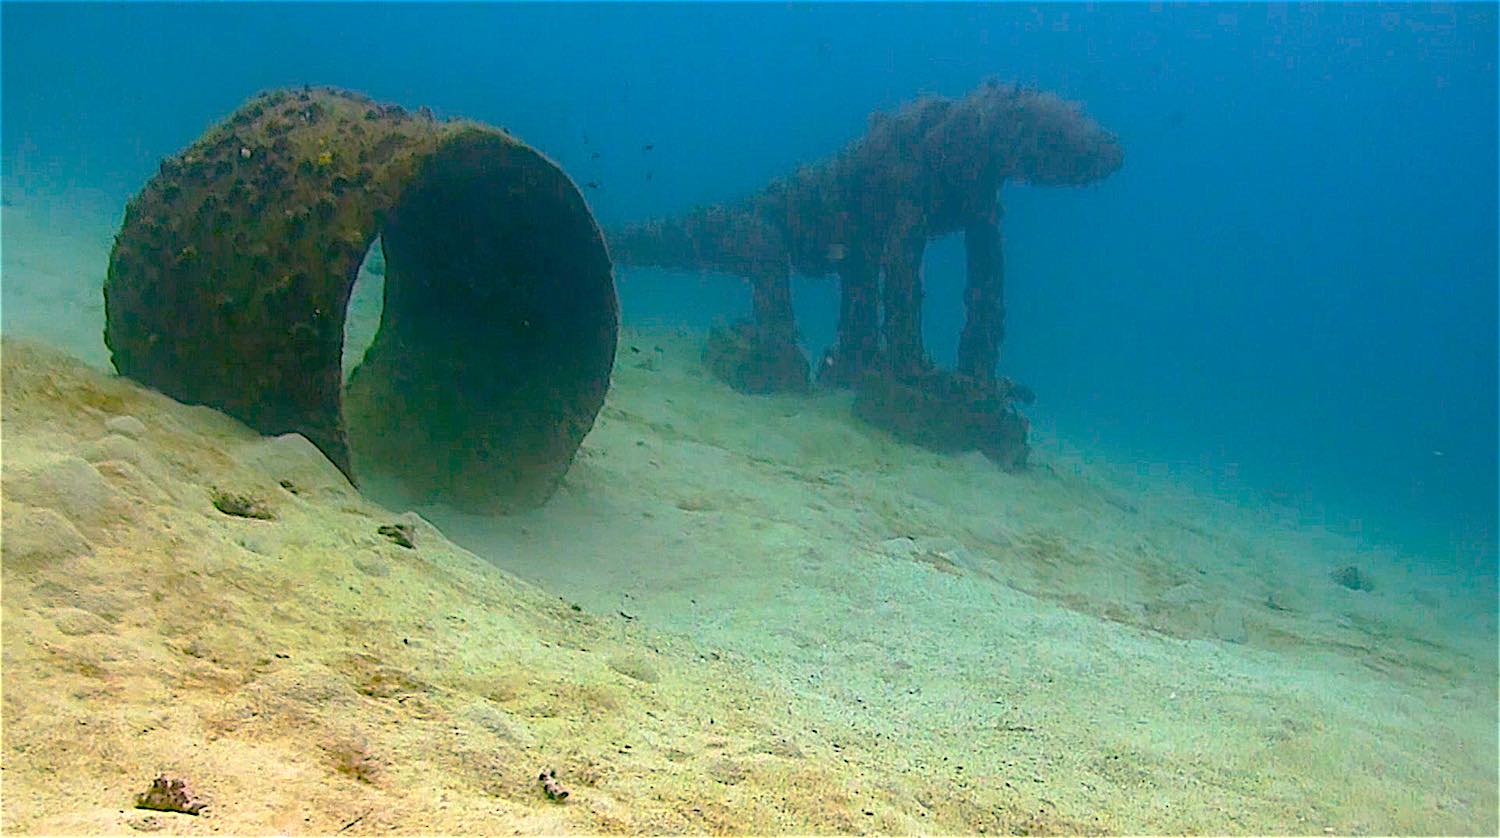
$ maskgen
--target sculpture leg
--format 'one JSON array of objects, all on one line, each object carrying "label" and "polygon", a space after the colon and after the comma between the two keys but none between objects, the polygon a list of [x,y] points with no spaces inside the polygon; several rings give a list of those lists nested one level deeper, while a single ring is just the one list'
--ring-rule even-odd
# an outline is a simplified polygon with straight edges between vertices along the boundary
[{"label": "sculpture leg", "polygon": [[865,378],[854,404],[855,414],[907,441],[940,451],[978,450],[1006,471],[1024,468],[1028,454],[1028,422],[1012,405],[1011,392],[1001,390],[994,373],[1002,327],[1000,243],[994,216],[989,215],[965,229],[969,266],[967,318],[959,349],[958,370],[935,370],[920,353],[920,308],[903,295],[914,293],[919,301],[921,291],[908,267],[917,263],[908,256],[887,265],[886,285],[888,350],[892,358],[892,374]]},{"label": "sculpture leg", "polygon": [[1004,333],[1003,260],[1000,232],[994,216],[975,220],[964,229],[967,255],[966,321],[960,338],[956,370],[977,380],[987,381],[993,378]]},{"label": "sculpture leg", "polygon": [[840,265],[841,302],[837,341],[820,371],[820,381],[831,386],[850,386],[877,361],[880,347],[879,320],[879,270],[877,261],[855,247]]},{"label": "sculpture leg", "polygon": [[795,323],[791,302],[789,266],[783,261],[759,264],[750,270],[754,322],[711,332],[705,352],[705,363],[714,374],[742,392],[759,394],[787,391],[802,391],[808,388],[809,365],[797,343]]},{"label": "sculpture leg", "polygon": [[795,343],[796,329],[791,297],[789,268],[785,263],[756,266],[751,276],[753,314],[760,339],[764,341]]},{"label": "sculpture leg", "polygon": [[892,371],[900,377],[917,376],[930,367],[925,354],[922,332],[920,269],[926,242],[925,232],[913,227],[901,231],[891,237],[886,247],[884,265],[884,294],[886,347]]}]

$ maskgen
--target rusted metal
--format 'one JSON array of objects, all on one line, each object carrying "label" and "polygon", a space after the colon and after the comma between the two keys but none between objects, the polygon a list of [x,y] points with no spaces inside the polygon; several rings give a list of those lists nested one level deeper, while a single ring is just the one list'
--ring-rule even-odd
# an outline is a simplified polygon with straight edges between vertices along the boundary
[{"label": "rusted metal", "polygon": [[[810,277],[837,273],[842,284],[838,340],[818,366],[818,380],[829,385],[862,387],[872,420],[899,431],[902,393],[924,406],[924,416],[951,411],[966,418],[961,423],[942,423],[967,446],[989,451],[1000,463],[1024,463],[1024,451],[999,451],[1025,432],[1007,401],[1010,388],[994,377],[1005,324],[999,194],[1006,181],[1046,185],[1083,185],[1106,178],[1121,166],[1124,153],[1117,139],[1073,104],[1049,92],[989,81],[962,98],[922,97],[890,113],[875,114],[865,135],[828,160],[808,165],[739,201],[695,209],[682,216],[628,226],[611,235],[613,252],[621,262],[729,272],[749,279],[754,296],[754,330],[741,326],[738,340],[710,340],[715,372],[741,390],[805,388],[807,376],[783,360],[789,351],[798,354],[787,275],[790,270]],[[967,311],[954,372],[936,371],[924,349],[920,268],[927,241],[955,232],[964,232],[968,256]],[[737,364],[724,359],[736,351],[745,361]],[[894,381],[869,383],[871,376]]]},{"label": "rusted metal", "polygon": [[[352,478],[367,469],[393,472],[415,493],[473,510],[498,511],[540,504],[554,491],[603,403],[615,350],[619,308],[604,240],[578,188],[555,163],[500,129],[467,120],[443,120],[330,88],[304,88],[257,95],[180,154],[169,159],[128,207],[105,280],[106,340],[118,371],[184,401],[217,407],[265,433],[301,432]],[[363,257],[379,235],[387,262],[381,328],[345,390],[341,365],[346,309]]]}]

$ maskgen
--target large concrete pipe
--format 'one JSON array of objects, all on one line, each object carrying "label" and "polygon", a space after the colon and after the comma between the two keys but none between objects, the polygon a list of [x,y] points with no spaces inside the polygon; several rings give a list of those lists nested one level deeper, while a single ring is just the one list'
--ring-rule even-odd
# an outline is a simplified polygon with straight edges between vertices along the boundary
[{"label": "large concrete pipe", "polygon": [[[265,433],[298,432],[308,437],[349,476],[368,467],[397,475],[413,493],[472,511],[501,511],[538,505],[555,491],[604,401],[616,346],[618,307],[609,257],[602,236],[578,188],[556,164],[504,131],[475,122],[441,120],[333,89],[307,88],[258,95],[169,161],[128,206],[105,281],[106,341],[118,371],[181,400],[215,406]],[[346,307],[364,255],[379,235],[387,263],[382,320],[373,343],[344,390],[341,363]]]}]

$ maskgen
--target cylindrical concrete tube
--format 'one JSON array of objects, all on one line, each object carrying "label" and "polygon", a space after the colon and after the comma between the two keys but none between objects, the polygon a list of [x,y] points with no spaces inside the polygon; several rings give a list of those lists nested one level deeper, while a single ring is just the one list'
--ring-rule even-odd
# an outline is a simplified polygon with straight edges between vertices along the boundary
[{"label": "cylindrical concrete tube", "polygon": [[[112,255],[105,287],[107,343],[118,371],[180,400],[219,408],[264,433],[298,432],[308,437],[351,479],[368,467],[398,476],[416,495],[487,513],[536,506],[554,493],[603,403],[615,352],[619,315],[611,264],[601,233],[577,186],[550,160],[500,129],[468,121],[445,121],[341,91],[309,88],[260,94],[169,161],[130,204]],[[341,365],[346,309],[364,254],[380,235],[387,263],[380,331],[345,389]]]}]

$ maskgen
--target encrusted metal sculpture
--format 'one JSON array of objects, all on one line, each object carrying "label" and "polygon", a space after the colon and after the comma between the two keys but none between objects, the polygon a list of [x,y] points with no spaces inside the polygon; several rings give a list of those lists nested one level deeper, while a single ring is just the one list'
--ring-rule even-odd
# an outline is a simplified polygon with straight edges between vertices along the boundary
[{"label": "encrusted metal sculpture", "polygon": [[[129,205],[111,257],[106,287],[106,340],[118,371],[179,399],[220,408],[264,433],[303,433],[352,478],[351,460],[399,476],[413,491],[474,510],[495,511],[540,504],[555,490],[602,405],[615,352],[618,312],[611,265],[603,238],[578,188],[552,161],[500,129],[469,121],[444,120],[324,87],[258,95],[169,161]],[[341,361],[346,306],[362,260],[377,235],[387,262],[382,320],[373,344],[344,389]]]},{"label": "encrusted metal sculpture", "polygon": [[[1100,180],[1120,168],[1124,154],[1118,141],[1072,103],[1044,91],[990,81],[961,99],[925,96],[889,114],[874,114],[868,132],[830,160],[805,167],[741,201],[696,209],[681,217],[630,226],[611,236],[612,253],[622,262],[692,269],[712,269],[748,277],[753,291],[754,321],[712,338],[708,356],[713,371],[740,389],[753,392],[803,389],[807,384],[807,364],[797,346],[790,294],[789,272],[814,275],[838,274],[842,288],[837,343],[820,364],[819,380],[836,385],[858,385],[871,374],[888,379],[868,388],[860,412],[899,433],[909,416],[880,420],[883,410],[903,411],[903,404],[932,404],[934,410],[973,409],[984,439],[961,442],[960,447],[990,447],[988,440],[1015,437],[1014,430],[997,426],[1018,419],[1007,405],[1014,394],[994,377],[1004,326],[999,190],[1008,181],[1045,185],[1082,185]],[[922,334],[920,268],[927,240],[963,231],[968,257],[967,310],[954,373],[935,371],[925,352]],[[1007,466],[1024,460],[1024,442],[1019,458],[1013,450],[990,452]],[[910,402],[895,395],[915,387]]]}]

